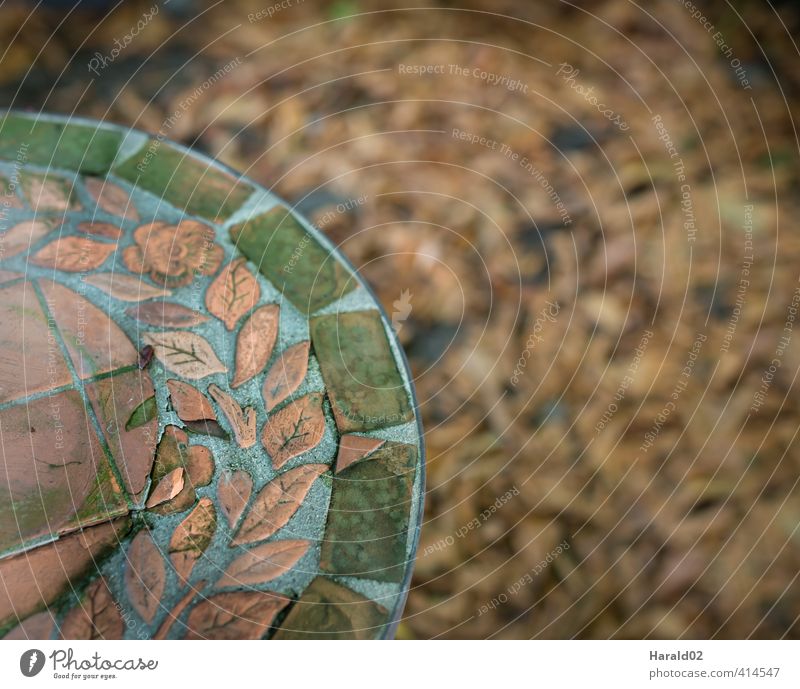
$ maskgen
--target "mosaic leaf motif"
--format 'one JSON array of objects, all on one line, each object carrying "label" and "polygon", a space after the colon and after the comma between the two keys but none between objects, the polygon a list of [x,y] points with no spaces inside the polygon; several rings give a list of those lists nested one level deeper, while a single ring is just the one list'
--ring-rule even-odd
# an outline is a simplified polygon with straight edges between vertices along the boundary
[{"label": "mosaic leaf motif", "polygon": [[186,623],[188,630],[184,638],[189,639],[243,639],[256,640],[262,638],[273,622],[277,614],[288,605],[289,599],[276,593],[256,591],[239,591],[215,594],[201,601],[189,613]]},{"label": "mosaic leaf motif", "polygon": [[24,620],[3,637],[3,640],[38,640],[49,639],[55,626],[55,622],[51,613],[48,609],[44,611],[33,615]]},{"label": "mosaic leaf motif", "polygon": [[0,176],[0,205],[3,205],[7,208],[23,208],[24,206],[21,199],[15,193],[15,185],[10,184],[8,179],[4,176]]},{"label": "mosaic leaf motif", "polygon": [[202,498],[188,516],[178,525],[171,538],[169,546],[170,557],[177,574],[182,581],[187,581],[195,564],[202,555],[212,540],[216,526],[216,511],[212,502],[209,498]]},{"label": "mosaic leaf motif", "polygon": [[271,356],[278,333],[279,311],[279,306],[274,304],[261,307],[254,312],[241,328],[237,337],[235,374],[232,387],[237,388],[252,378],[263,370]]},{"label": "mosaic leaf motif", "polygon": [[184,482],[182,490],[172,499],[151,508],[156,514],[165,514],[185,510],[193,505],[196,498],[195,487],[206,485],[210,482],[214,472],[214,462],[211,450],[201,445],[189,445],[187,433],[176,426],[167,425],[158,446],[152,474],[153,482],[160,482],[171,472],[180,467],[184,469]]},{"label": "mosaic leaf motif", "polygon": [[213,383],[208,389],[209,393],[219,406],[231,427],[237,444],[244,449],[251,447],[256,443],[256,413],[253,407],[241,407],[235,399]]},{"label": "mosaic leaf motif", "polygon": [[285,525],[300,507],[315,480],[328,470],[328,466],[321,464],[311,464],[297,467],[282,474],[261,489],[231,544],[241,545],[264,540],[272,535]]},{"label": "mosaic leaf motif", "polygon": [[151,494],[146,503],[146,508],[151,508],[161,504],[170,500],[176,496],[183,490],[185,481],[183,467],[178,467],[164,476],[158,483]]},{"label": "mosaic leaf motif", "polygon": [[66,180],[52,177],[30,174],[23,176],[22,183],[24,193],[33,208],[39,211],[57,211],[78,210],[82,207],[73,194],[72,184]]},{"label": "mosaic leaf motif", "polygon": [[191,332],[172,331],[161,333],[144,333],[143,340],[154,347],[156,356],[168,370],[190,380],[197,380],[215,373],[223,373],[228,370],[217,357],[210,344],[201,336]]},{"label": "mosaic leaf motif", "polygon": [[234,528],[246,506],[252,492],[253,481],[250,475],[244,470],[239,470],[230,474],[226,474],[221,477],[218,484],[218,499],[222,513],[228,521],[230,527]]},{"label": "mosaic leaf motif", "polygon": [[214,464],[213,455],[210,449],[201,445],[193,445],[190,448],[186,471],[192,485],[196,487],[208,485],[211,481],[214,471]]},{"label": "mosaic leaf motif", "polygon": [[105,579],[100,578],[90,584],[81,603],[72,608],[67,614],[60,628],[60,639],[80,640],[121,639],[124,632],[124,622],[117,606],[106,583]]},{"label": "mosaic leaf motif", "polygon": [[[151,396],[142,402],[139,406],[134,409],[125,425],[125,430],[130,431],[143,425],[156,418],[158,410],[155,396]],[[140,369],[145,367],[140,364]]]},{"label": "mosaic leaf motif", "polygon": [[167,381],[172,406],[178,416],[191,431],[223,438],[228,438],[227,434],[218,424],[216,414],[210,402],[205,395],[196,388],[188,383],[174,379]]},{"label": "mosaic leaf motif", "polygon": [[188,590],[175,606],[168,614],[153,636],[153,640],[162,640],[166,638],[173,624],[192,601],[199,591],[205,588],[206,582],[202,580]]},{"label": "mosaic leaf motif", "polygon": [[243,585],[257,585],[271,581],[290,570],[303,556],[307,551],[310,545],[310,541],[300,540],[288,540],[264,543],[251,549],[235,559],[228,567],[223,575],[217,583],[220,588]]},{"label": "mosaic leaf motif", "polygon": [[220,274],[212,283],[206,292],[206,305],[210,313],[222,320],[228,330],[233,330],[238,320],[255,306],[260,296],[260,288],[256,279],[249,269],[245,258],[239,258],[227,264]]},{"label": "mosaic leaf motif", "polygon": [[101,243],[84,237],[62,237],[46,245],[30,259],[32,263],[44,267],[69,272],[83,272],[99,268],[116,249],[116,244]]},{"label": "mosaic leaf motif", "polygon": [[92,274],[83,278],[85,282],[120,300],[130,302],[137,302],[163,296],[168,296],[172,293],[168,290],[155,287],[143,282],[137,278],[120,273],[105,272]]},{"label": "mosaic leaf motif", "polygon": [[303,341],[287,349],[273,365],[267,375],[262,388],[262,393],[267,411],[270,411],[296,391],[301,384],[307,374],[310,343],[309,341]]},{"label": "mosaic leaf motif", "polygon": [[152,326],[164,328],[184,328],[193,327],[207,321],[208,317],[196,311],[175,303],[162,301],[158,301],[129,308],[126,312],[130,317]]},{"label": "mosaic leaf motif", "polygon": [[166,570],[163,558],[149,531],[143,529],[134,538],[128,550],[124,581],[129,601],[142,618],[148,623],[152,621],[164,592],[166,580]]},{"label": "mosaic leaf motif", "polygon": [[269,454],[275,469],[279,469],[289,460],[317,446],[324,435],[325,421],[322,409],[322,394],[313,392],[289,404],[269,418],[262,432],[262,443]]},{"label": "mosaic leaf motif", "polygon": [[131,220],[139,220],[139,215],[128,193],[116,184],[99,178],[88,177],[83,180],[87,190],[100,208],[112,215]]},{"label": "mosaic leaf motif", "polygon": [[50,232],[53,228],[48,222],[42,221],[24,221],[15,225],[0,236],[0,247],[2,247],[2,254],[3,258],[10,258],[24,251],[26,251]]},{"label": "mosaic leaf motif", "polygon": [[349,434],[341,436],[337,455],[335,472],[339,473],[353,464],[370,455],[384,445],[386,441],[381,439],[366,437]]},{"label": "mosaic leaf motif", "polygon": [[117,239],[121,238],[123,233],[122,229],[110,223],[100,222],[83,222],[78,224],[77,229],[81,232],[87,234],[91,234],[111,239]]}]

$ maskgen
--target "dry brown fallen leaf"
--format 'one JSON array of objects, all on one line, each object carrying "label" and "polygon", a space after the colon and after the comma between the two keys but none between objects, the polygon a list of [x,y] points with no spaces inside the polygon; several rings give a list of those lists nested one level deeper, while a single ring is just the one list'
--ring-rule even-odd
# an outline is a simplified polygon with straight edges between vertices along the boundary
[{"label": "dry brown fallen leaf", "polygon": [[253,482],[251,476],[245,470],[238,470],[230,474],[224,474],[220,479],[218,485],[218,499],[222,513],[224,514],[231,528],[234,528],[246,506],[252,492]]},{"label": "dry brown fallen leaf", "polygon": [[246,449],[253,446],[256,441],[256,413],[253,407],[242,408],[234,398],[213,383],[208,389],[209,393],[220,407],[233,431],[235,439],[240,448]]},{"label": "dry brown fallen leaf", "polygon": [[179,577],[183,581],[187,581],[196,562],[202,555],[212,540],[216,526],[216,512],[212,501],[208,498],[202,498],[188,516],[178,525],[171,538],[169,545],[170,558]]},{"label": "dry brown fallen leaf", "polygon": [[134,538],[128,550],[124,580],[129,601],[142,618],[148,623],[152,621],[164,592],[166,580],[166,571],[164,560],[149,531],[143,529]]},{"label": "dry brown fallen leaf", "polygon": [[260,288],[255,277],[248,267],[245,258],[239,258],[226,265],[218,276],[209,287],[206,293],[206,307],[211,314],[222,320],[228,330],[233,330],[238,320],[255,306],[260,296]]},{"label": "dry brown fallen leaf", "polygon": [[237,388],[261,372],[267,364],[271,355],[277,338],[280,308],[275,303],[261,307],[254,312],[243,325],[237,336],[235,374],[231,386]]},{"label": "dry brown fallen leaf", "polygon": [[311,464],[297,467],[284,473],[264,486],[254,500],[252,505],[232,542],[232,545],[241,545],[266,539],[284,526],[300,507],[315,480],[329,469],[325,464]]},{"label": "dry brown fallen leaf", "polygon": [[262,388],[262,393],[267,411],[270,411],[290,396],[301,384],[307,374],[310,343],[309,341],[303,341],[288,348],[272,366],[267,375]]},{"label": "dry brown fallen leaf", "polygon": [[116,244],[98,242],[84,237],[63,237],[48,244],[40,250],[31,258],[31,262],[39,266],[69,272],[83,272],[98,269],[116,249]]},{"label": "dry brown fallen leaf", "polygon": [[325,428],[325,421],[322,409],[322,394],[313,392],[289,404],[271,416],[265,425],[261,435],[263,445],[271,457],[274,468],[279,469],[289,460],[317,446],[322,439]]}]

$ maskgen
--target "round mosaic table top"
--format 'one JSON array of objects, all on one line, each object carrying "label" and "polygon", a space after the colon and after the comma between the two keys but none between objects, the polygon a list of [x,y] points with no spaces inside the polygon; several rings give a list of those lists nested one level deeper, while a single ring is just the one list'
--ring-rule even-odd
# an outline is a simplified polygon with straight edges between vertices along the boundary
[{"label": "round mosaic table top", "polygon": [[12,112],[0,115],[0,447],[0,638],[139,639],[383,638],[390,636],[403,607],[417,543],[423,497],[423,450],[410,375],[386,316],[354,270],[315,228],[265,189],[204,157],[157,137],[97,122]]}]

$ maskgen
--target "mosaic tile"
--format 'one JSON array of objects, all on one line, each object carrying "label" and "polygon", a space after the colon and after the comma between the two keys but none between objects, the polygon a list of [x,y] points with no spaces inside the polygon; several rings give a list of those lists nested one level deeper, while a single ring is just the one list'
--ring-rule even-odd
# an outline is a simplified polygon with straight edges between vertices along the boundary
[{"label": "mosaic tile", "polygon": [[156,139],[152,139],[135,155],[114,168],[115,174],[139,187],[157,195],[164,200],[189,213],[213,221],[226,219],[242,206],[254,190],[252,186],[217,167],[206,163]]},{"label": "mosaic tile", "polygon": [[104,452],[88,420],[82,399],[77,391],[69,390],[0,411],[0,441],[4,454],[4,470],[0,483],[0,552],[19,549],[32,539],[52,537],[81,525],[92,524],[127,512],[127,507],[115,478],[109,469]]},{"label": "mosaic tile", "polygon": [[0,159],[17,160],[22,150],[27,163],[31,164],[64,168],[90,174],[103,174],[109,171],[123,137],[120,131],[92,126],[81,123],[59,122],[8,113],[0,121]]},{"label": "mosaic tile", "polygon": [[414,418],[410,400],[394,358],[378,311],[341,312],[312,318],[310,323],[312,343],[320,364],[339,430],[343,433],[372,430],[408,422]]},{"label": "mosaic tile", "polygon": [[408,519],[416,462],[416,447],[404,444],[388,443],[365,459],[356,463],[336,474],[332,494],[328,523],[323,541],[320,567],[322,571],[340,575],[363,577],[380,581],[401,582],[406,568],[406,543],[408,535]]},{"label": "mosaic tile", "polygon": [[377,636],[387,620],[388,613],[385,608],[342,586],[324,577],[316,577],[292,608],[287,617],[273,638],[285,640],[314,639],[371,639]]},{"label": "mosaic tile", "polygon": [[[267,200],[268,194],[198,155],[162,143],[121,162],[110,177],[105,176],[124,130],[112,127],[113,137],[95,151],[86,170],[66,152],[52,171],[36,147],[55,149],[56,125],[36,127],[35,155],[12,180],[0,174],[0,193],[14,193],[13,214],[0,236],[0,442],[7,471],[0,479],[0,636],[38,635],[69,639],[151,638],[160,639],[377,638],[387,636],[400,613],[415,548],[421,499],[422,446],[412,403],[411,382],[373,298],[350,268],[313,227]],[[245,211],[220,228],[217,224],[245,205]],[[0,131],[0,158],[10,150]]]},{"label": "mosaic tile", "polygon": [[240,252],[251,261],[264,276],[288,298],[295,307],[304,313],[312,313],[330,304],[354,289],[357,284],[344,264],[333,257],[329,251],[302,226],[287,208],[280,206],[232,228],[230,232],[231,238]]}]

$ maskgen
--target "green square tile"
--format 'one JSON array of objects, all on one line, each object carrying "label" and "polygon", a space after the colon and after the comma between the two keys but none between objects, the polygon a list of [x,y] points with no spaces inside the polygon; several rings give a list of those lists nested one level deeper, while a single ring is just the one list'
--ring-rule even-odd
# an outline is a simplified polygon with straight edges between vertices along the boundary
[{"label": "green square tile", "polygon": [[211,164],[177,149],[156,139],[151,139],[143,148],[114,168],[115,174],[158,196],[189,213],[213,221],[227,219],[246,202],[254,190],[251,186]]},{"label": "green square tile", "polygon": [[416,449],[413,445],[389,443],[368,458],[344,470],[336,475],[332,492],[331,503],[321,555],[320,570],[329,573],[397,583],[402,582],[406,568],[408,527],[416,462]]},{"label": "green square tile", "polygon": [[383,607],[336,583],[323,577],[317,577],[311,583],[294,606],[273,638],[286,640],[309,639],[374,639],[379,629],[388,622],[388,613]]},{"label": "green square tile", "polygon": [[279,206],[231,230],[231,238],[241,252],[303,313],[312,313],[328,305],[354,289],[358,285],[340,260],[314,238],[306,230],[285,207]]},{"label": "green square tile", "polygon": [[378,310],[356,312],[345,312],[312,318],[310,324],[312,341],[328,391],[337,425],[341,433],[372,430],[408,422],[414,419],[410,400],[394,358]]},{"label": "green square tile", "polygon": [[86,174],[99,175],[108,172],[123,138],[121,132],[79,124],[70,124],[36,119],[35,115],[24,116],[8,113],[0,122],[0,158],[43,166],[51,166],[78,171]]}]

